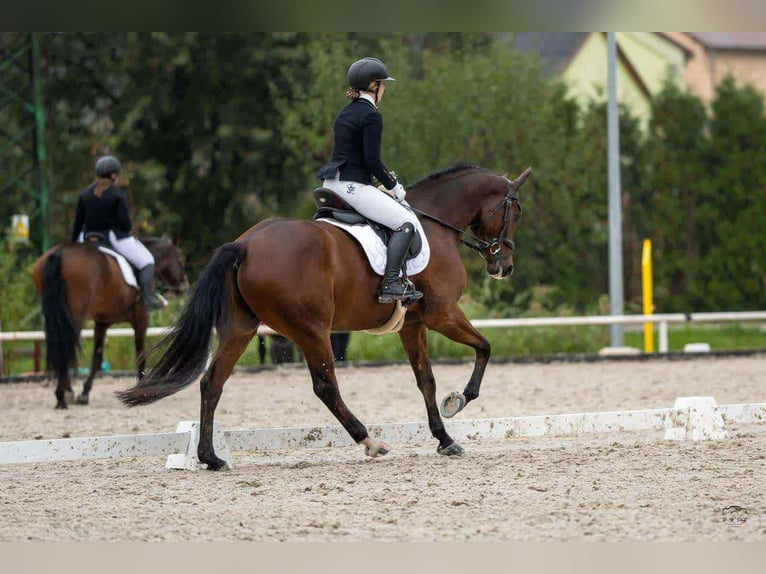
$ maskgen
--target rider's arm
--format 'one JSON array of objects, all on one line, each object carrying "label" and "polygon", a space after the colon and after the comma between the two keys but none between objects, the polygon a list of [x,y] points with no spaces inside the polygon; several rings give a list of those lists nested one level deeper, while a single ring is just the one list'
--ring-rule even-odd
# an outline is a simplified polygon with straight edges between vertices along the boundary
[{"label": "rider's arm", "polygon": [[84,203],[81,196],[78,200],[72,234],[72,241],[75,242],[78,240],[80,232],[83,230],[85,215],[85,210]]},{"label": "rider's arm", "polygon": [[367,168],[371,174],[375,176],[386,189],[390,189],[394,188],[397,182],[395,178],[381,160],[380,155],[383,125],[382,124],[382,117],[377,113],[370,113],[365,119],[363,129],[364,160]]},{"label": "rider's arm", "polygon": [[127,197],[125,191],[122,189],[118,195],[117,216],[117,221],[119,230],[129,235],[132,229],[132,224],[128,208]]}]

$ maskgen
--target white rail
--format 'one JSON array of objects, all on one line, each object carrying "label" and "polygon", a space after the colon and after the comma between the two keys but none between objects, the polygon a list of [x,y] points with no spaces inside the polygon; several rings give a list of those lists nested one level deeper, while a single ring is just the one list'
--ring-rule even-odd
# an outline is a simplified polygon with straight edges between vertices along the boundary
[{"label": "white rail", "polygon": [[[655,323],[659,328],[659,352],[668,352],[668,324],[673,323],[704,323],[766,321],[766,311],[746,311],[744,312],[719,312],[683,314],[682,313],[644,315],[553,317],[494,319],[476,319],[471,322],[476,328],[519,328],[569,326],[591,326],[621,324],[632,324]],[[33,341],[46,339],[43,331],[30,331],[26,332],[0,332],[0,341]],[[133,337],[133,328],[116,328],[108,330],[108,337]],[[171,327],[152,327],[147,330],[147,336],[159,336],[167,332]],[[275,334],[274,330],[262,325],[257,332],[262,335]],[[93,338],[93,329],[86,329],[81,332],[82,338]]]},{"label": "white rail", "polygon": [[[693,397],[678,400],[673,408],[624,411],[580,413],[485,419],[444,421],[447,429],[457,441],[469,441],[485,439],[506,440],[524,437],[577,437],[590,434],[638,431],[666,431],[665,439],[682,440],[709,440],[725,438],[725,424],[761,424],[766,422],[766,403],[717,405],[712,397]],[[0,465],[90,459],[155,456],[168,456],[168,468],[197,469],[196,452],[198,437],[198,421],[180,422],[175,433],[91,437],[15,442],[0,442]],[[214,439],[219,456],[230,462],[230,451],[259,451],[341,447],[354,445],[341,426],[320,427],[262,428],[222,431],[215,426]],[[394,444],[421,443],[433,440],[426,422],[373,424],[367,427],[370,436]],[[709,405],[710,417],[718,419],[720,424],[700,418],[701,406]],[[680,400],[685,400],[688,406],[678,407]]]},{"label": "white rail", "polygon": [[[45,340],[45,335],[44,331],[26,331],[22,332],[0,332],[0,342],[5,341],[41,341]],[[108,330],[107,337],[133,337],[135,331],[131,328],[113,328]],[[169,332],[172,327],[151,327],[147,329],[147,336],[152,337],[161,336]],[[258,334],[265,335],[275,334],[276,332],[267,326],[263,325],[258,328]],[[81,338],[93,338],[94,334],[94,329],[83,329],[80,334]]]}]

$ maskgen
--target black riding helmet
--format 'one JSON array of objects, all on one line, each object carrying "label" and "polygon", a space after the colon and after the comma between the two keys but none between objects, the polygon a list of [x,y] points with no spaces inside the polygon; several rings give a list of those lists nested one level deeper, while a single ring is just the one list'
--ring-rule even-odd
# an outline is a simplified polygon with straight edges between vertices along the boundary
[{"label": "black riding helmet", "polygon": [[361,90],[371,90],[373,83],[381,81],[395,81],[395,78],[389,76],[385,64],[379,59],[370,57],[366,57],[355,62],[349,67],[348,74],[348,82],[350,87]]},{"label": "black riding helmet", "polygon": [[104,156],[99,158],[95,165],[95,172],[98,177],[107,177],[113,173],[119,174],[121,170],[121,164],[114,156]]}]

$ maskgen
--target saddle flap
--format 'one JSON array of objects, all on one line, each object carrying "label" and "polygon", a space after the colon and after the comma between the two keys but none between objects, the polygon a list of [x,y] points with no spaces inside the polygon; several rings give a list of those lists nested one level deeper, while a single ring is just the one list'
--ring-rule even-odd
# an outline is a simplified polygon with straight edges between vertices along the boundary
[{"label": "saddle flap", "polygon": [[98,248],[100,252],[115,259],[117,263],[126,284],[136,289],[139,289],[139,287],[135,273],[133,269],[125,257],[108,247],[100,246],[99,244]]},{"label": "saddle flap", "polygon": [[339,221],[349,224],[353,225],[358,224],[366,224],[370,223],[365,217],[355,212],[351,212],[338,210],[333,210],[333,217]]}]

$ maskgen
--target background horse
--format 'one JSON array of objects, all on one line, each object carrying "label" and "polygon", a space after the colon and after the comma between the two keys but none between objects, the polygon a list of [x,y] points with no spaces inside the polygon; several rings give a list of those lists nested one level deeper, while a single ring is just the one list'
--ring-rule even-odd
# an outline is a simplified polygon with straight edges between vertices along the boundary
[{"label": "background horse", "polygon": [[[215,355],[201,382],[201,416],[198,458],[214,471],[226,465],[214,452],[212,437],[214,413],[226,380],[262,321],[291,340],[303,351],[312,379],[314,392],[368,455],[386,454],[388,446],[368,436],[367,428],[349,411],[338,390],[330,338],[331,331],[365,330],[382,326],[390,318],[395,305],[377,303],[376,292],[381,278],[373,273],[357,242],[340,229],[318,221],[272,218],[257,224],[233,242],[219,247],[197,282],[178,323],[156,349],[164,349],[155,367],[133,387],[117,394],[129,406],[151,403],[190,385],[205,370],[213,326],[217,327],[219,342]],[[430,430],[439,443],[438,453],[457,456],[464,451],[446,432],[435,397],[435,382],[427,347],[426,329],[432,329],[455,341],[473,347],[476,355],[473,373],[463,393],[452,393],[442,405],[442,414],[452,416],[477,397],[490,352],[489,342],[473,327],[457,304],[468,278],[457,246],[468,229],[475,233],[470,245],[486,259],[486,273],[499,280],[513,271],[513,237],[521,212],[517,190],[531,172],[529,168],[515,181],[474,166],[458,166],[425,178],[410,189],[406,197],[420,215],[432,251],[427,269],[411,278],[424,297],[408,309],[405,323],[399,334],[424,398]]]},{"label": "background horse", "polygon": [[[101,367],[106,330],[114,323],[128,321],[133,326],[138,376],[143,376],[145,361],[142,354],[149,316],[138,290],[126,284],[115,258],[102,253],[93,243],[66,243],[54,247],[37,259],[33,269],[33,279],[38,293],[41,297],[45,327],[47,366],[57,376],[56,409],[67,409],[66,395],[72,392],[69,369],[76,367],[80,333],[88,317],[94,320],[94,349],[90,372],[84,384],[82,394],[77,397],[77,404],[87,404],[94,378]],[[155,258],[155,273],[163,283],[179,293],[188,288],[188,280],[184,268],[184,259],[178,246],[168,238],[147,237],[141,239]]]}]

